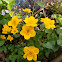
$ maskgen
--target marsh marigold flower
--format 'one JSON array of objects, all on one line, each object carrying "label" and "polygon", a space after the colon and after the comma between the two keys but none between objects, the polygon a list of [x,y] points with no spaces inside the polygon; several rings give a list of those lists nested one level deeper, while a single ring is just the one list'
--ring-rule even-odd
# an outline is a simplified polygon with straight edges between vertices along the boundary
[{"label": "marsh marigold flower", "polygon": [[8,25],[6,24],[2,26],[5,28],[8,28]]},{"label": "marsh marigold flower", "polygon": [[31,10],[31,9],[26,8],[24,9],[22,8],[23,11],[29,13],[33,12]]},{"label": "marsh marigold flower", "polygon": [[13,37],[12,37],[9,35],[8,34],[7,40],[8,40],[12,41],[13,39]]},{"label": "marsh marigold flower", "polygon": [[20,32],[21,35],[25,37],[24,38],[28,40],[30,37],[34,37],[36,34],[35,30],[34,32],[34,27],[30,26],[26,26],[26,25],[27,24],[23,25],[22,30]]},{"label": "marsh marigold flower", "polygon": [[54,20],[50,20],[47,16],[46,18],[41,18],[41,22],[44,22],[45,26],[45,28],[50,29],[51,28],[55,28],[55,24],[54,26],[55,21]]},{"label": "marsh marigold flower", "polygon": [[11,33],[15,34],[19,32],[18,31],[17,28],[12,28],[12,29]]},{"label": "marsh marigold flower", "polygon": [[7,29],[3,28],[2,27],[2,32],[3,34],[7,34]]},{"label": "marsh marigold flower", "polygon": [[23,48],[25,49],[23,50],[25,54],[23,56],[24,59],[28,58],[26,59],[30,61],[32,60],[36,61],[37,59],[37,54],[39,53],[39,49],[33,46],[29,46],[28,48],[27,46]]},{"label": "marsh marigold flower", "polygon": [[4,34],[8,34],[6,33],[11,31],[11,27],[9,27],[6,23],[4,26],[3,24],[2,33]]},{"label": "marsh marigold flower", "polygon": [[2,39],[6,39],[5,35],[0,35],[0,36]]},{"label": "marsh marigold flower", "polygon": [[33,26],[34,27],[38,25],[36,24],[38,21],[38,19],[36,19],[32,16],[28,17],[30,18],[26,17],[24,21],[27,25],[28,26]]},{"label": "marsh marigold flower", "polygon": [[8,25],[13,27],[17,27],[18,23],[23,19],[18,19],[18,16],[14,16],[11,20],[11,21],[8,22]]}]

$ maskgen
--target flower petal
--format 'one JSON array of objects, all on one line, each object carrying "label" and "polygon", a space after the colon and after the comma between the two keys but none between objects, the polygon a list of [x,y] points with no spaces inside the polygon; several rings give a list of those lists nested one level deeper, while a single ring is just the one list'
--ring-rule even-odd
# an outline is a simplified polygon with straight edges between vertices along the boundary
[{"label": "flower petal", "polygon": [[28,47],[24,47],[24,51],[23,49],[24,53],[28,53],[29,51],[28,52]]},{"label": "flower petal", "polygon": [[27,60],[31,61],[33,58],[33,56],[29,54],[27,56]]},{"label": "flower petal", "polygon": [[34,61],[38,60],[37,59],[37,55],[34,55],[33,58]]},{"label": "flower petal", "polygon": [[37,34],[36,33],[33,29],[31,32],[31,37],[33,37]]},{"label": "flower petal", "polygon": [[27,58],[27,54],[24,54],[23,57],[25,60]]}]

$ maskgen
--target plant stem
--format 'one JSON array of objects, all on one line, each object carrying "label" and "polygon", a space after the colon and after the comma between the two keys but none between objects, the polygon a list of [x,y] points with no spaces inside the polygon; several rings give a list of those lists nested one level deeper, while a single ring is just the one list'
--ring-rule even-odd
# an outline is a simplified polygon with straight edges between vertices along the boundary
[{"label": "plant stem", "polygon": [[46,16],[44,9],[43,7],[43,11],[45,18]]},{"label": "plant stem", "polygon": [[34,2],[33,9],[32,16],[34,12],[34,8],[35,6],[36,0]]}]

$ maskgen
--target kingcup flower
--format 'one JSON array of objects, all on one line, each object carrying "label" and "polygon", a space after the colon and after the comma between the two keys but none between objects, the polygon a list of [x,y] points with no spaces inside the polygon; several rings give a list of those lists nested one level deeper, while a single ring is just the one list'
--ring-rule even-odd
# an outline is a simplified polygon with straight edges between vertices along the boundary
[{"label": "kingcup flower", "polygon": [[5,39],[6,39],[5,35],[0,35],[0,38]]},{"label": "kingcup flower", "polygon": [[11,33],[15,34],[19,32],[18,31],[17,28],[12,28],[12,29]]},{"label": "kingcup flower", "polygon": [[14,27],[14,28],[17,27],[18,23],[23,19],[18,19],[18,16],[14,16],[11,20],[11,21],[8,22],[8,25]]},{"label": "kingcup flower", "polygon": [[36,34],[35,30],[34,32],[34,27],[30,26],[25,26],[28,24],[24,24],[26,25],[23,25],[22,30],[20,32],[21,35],[24,36],[24,37],[27,41],[30,37],[34,37]]},{"label": "kingcup flower", "polygon": [[31,9],[26,8],[24,9],[22,8],[23,11],[29,13],[33,12],[31,10]]},{"label": "kingcup flower", "polygon": [[28,58],[26,59],[30,61],[32,60],[36,61],[37,59],[37,54],[39,53],[39,49],[33,46],[29,46],[28,48],[27,46],[23,48],[25,49],[23,50],[25,54],[23,56],[24,59]]},{"label": "kingcup flower", "polygon": [[9,27],[6,23],[4,26],[3,24],[2,33],[4,34],[8,34],[6,33],[11,31],[11,27]]},{"label": "kingcup flower", "polygon": [[2,27],[2,32],[3,34],[7,34],[7,29],[3,28]]},{"label": "kingcup flower", "polygon": [[13,37],[12,37],[9,35],[8,34],[7,40],[8,40],[12,41],[13,39]]},{"label": "kingcup flower", "polygon": [[50,20],[47,16],[46,18],[41,18],[41,22],[44,22],[45,26],[45,28],[50,29],[51,28],[55,28],[55,24],[54,26],[55,21],[54,20]]},{"label": "kingcup flower", "polygon": [[26,17],[24,21],[27,25],[28,26],[33,26],[34,27],[38,25],[36,24],[38,21],[38,19],[36,19],[32,16],[28,17],[30,18]]}]

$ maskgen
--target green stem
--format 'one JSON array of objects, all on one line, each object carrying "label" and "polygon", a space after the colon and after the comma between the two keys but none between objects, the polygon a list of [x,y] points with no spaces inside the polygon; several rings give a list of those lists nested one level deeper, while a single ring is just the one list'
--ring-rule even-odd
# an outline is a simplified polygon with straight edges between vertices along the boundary
[{"label": "green stem", "polygon": [[34,8],[35,6],[36,0],[34,2],[33,9],[32,16],[34,12]]},{"label": "green stem", "polygon": [[44,9],[43,7],[43,11],[45,18],[46,16]]},{"label": "green stem", "polygon": [[[43,6],[43,11],[45,18],[46,16],[45,11]],[[44,0],[43,1],[41,0],[41,2],[45,3],[44,2]]]}]

